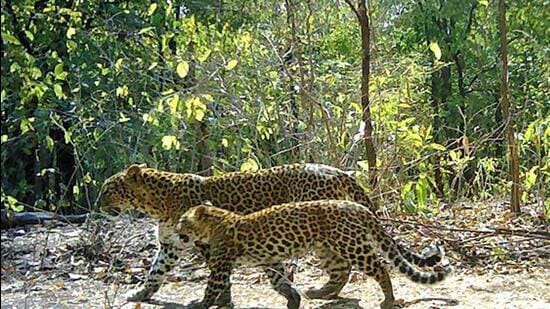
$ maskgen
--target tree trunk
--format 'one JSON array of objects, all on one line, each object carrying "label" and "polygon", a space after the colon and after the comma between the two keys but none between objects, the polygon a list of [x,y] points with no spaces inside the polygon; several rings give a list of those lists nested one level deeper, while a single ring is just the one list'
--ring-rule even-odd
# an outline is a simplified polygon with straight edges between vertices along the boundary
[{"label": "tree trunk", "polygon": [[359,1],[358,16],[361,30],[362,48],[362,67],[361,90],[361,104],[363,111],[363,121],[365,124],[365,148],[369,165],[369,177],[370,185],[374,188],[376,187],[378,182],[376,168],[376,163],[377,159],[374,144],[374,139],[370,108],[369,91],[370,63],[370,26],[365,3],[365,0]]},{"label": "tree trunk", "polygon": [[369,183],[372,189],[375,191],[378,183],[378,177],[376,169],[376,161],[377,163],[376,153],[374,145],[374,137],[371,114],[370,109],[369,90],[370,64],[370,27],[366,4],[365,0],[359,0],[357,9],[351,2],[351,0],[345,0],[357,16],[360,28],[362,52],[362,65],[361,88],[361,104],[363,112],[362,120],[365,126],[364,133],[365,148],[367,156],[367,160],[369,165]]},{"label": "tree trunk", "polygon": [[[290,117],[288,123],[288,130],[291,134],[291,148],[290,155],[294,160],[300,158],[300,149],[294,147],[301,143],[299,128],[300,110],[298,106],[297,98],[300,93],[302,101],[304,105],[304,96],[302,87],[296,88],[292,77],[288,75],[288,81],[282,80],[282,83],[288,83],[288,93],[290,106]],[[282,58],[284,62],[281,68],[281,78],[284,80],[285,72],[291,73],[290,67],[296,62],[296,57],[295,52],[299,53],[302,51],[296,49],[298,48],[298,44],[294,10],[292,1],[286,0],[285,4],[287,16],[287,24],[291,31],[291,36],[288,43],[288,46],[284,53]],[[302,94],[297,90],[301,88]],[[301,67],[301,62],[297,64]]]},{"label": "tree trunk", "polygon": [[[204,119],[195,123],[195,137],[198,154],[198,165],[195,167],[200,175],[207,176],[212,175],[212,167],[213,163],[212,160],[213,156],[208,146],[208,140],[210,135],[210,131],[207,123]],[[197,63],[194,59],[189,62],[189,71],[183,82],[183,87],[187,93],[191,92],[187,89],[191,89],[197,85],[196,73]],[[193,39],[188,43],[188,50],[189,54],[193,54],[195,50],[195,43]]]},{"label": "tree trunk", "polygon": [[[451,81],[451,69],[448,65],[433,72],[431,76],[431,92],[432,106],[434,111],[434,115],[432,123],[432,127],[434,130],[434,139],[436,143],[443,145],[448,145],[449,134],[445,128],[447,121],[445,117],[441,116],[448,105],[448,98],[452,95]],[[441,154],[436,154],[433,158],[432,162],[434,165],[434,180],[436,185],[438,198],[444,197],[445,193],[445,184],[444,167],[440,165],[443,160]],[[449,178],[449,188],[451,186],[452,178]]]},{"label": "tree trunk", "polygon": [[513,128],[513,121],[510,109],[509,99],[508,76],[507,41],[507,36],[505,3],[504,0],[499,0],[498,9],[499,7],[499,26],[500,32],[501,54],[502,71],[501,74],[501,105],[505,122],[504,133],[506,137],[510,153],[512,186],[511,191],[511,210],[516,213],[520,213],[520,200],[521,196],[519,170],[519,161]]}]

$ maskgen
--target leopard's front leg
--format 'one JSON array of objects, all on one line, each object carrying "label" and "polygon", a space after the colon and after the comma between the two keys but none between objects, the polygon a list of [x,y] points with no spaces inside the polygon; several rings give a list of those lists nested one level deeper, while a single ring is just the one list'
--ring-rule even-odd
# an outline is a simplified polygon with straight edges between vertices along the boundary
[{"label": "leopard's front leg", "polygon": [[211,256],[208,262],[208,267],[210,268],[210,272],[204,297],[201,302],[194,302],[191,306],[191,308],[197,307],[198,308],[208,308],[211,306],[216,305],[220,307],[232,307],[231,292],[231,286],[230,277],[235,261],[234,251],[230,248],[226,249],[224,248],[210,251]]},{"label": "leopard's front leg", "polygon": [[150,299],[155,292],[159,290],[166,277],[168,272],[173,269],[173,268],[178,261],[180,256],[179,251],[172,243],[161,242],[158,251],[149,271],[144,284],[139,288],[131,293],[127,298],[128,301],[144,301]]},{"label": "leopard's front leg", "polygon": [[[215,265],[209,265],[216,262],[210,259],[211,255],[211,248],[208,244],[198,241],[194,243],[194,248],[198,251],[200,256],[205,260],[208,265],[208,269],[214,269]],[[231,298],[231,294],[230,283],[229,285],[225,285],[223,290],[216,298],[215,305],[220,306],[231,306],[232,301]],[[209,281],[210,283],[210,278]]]}]

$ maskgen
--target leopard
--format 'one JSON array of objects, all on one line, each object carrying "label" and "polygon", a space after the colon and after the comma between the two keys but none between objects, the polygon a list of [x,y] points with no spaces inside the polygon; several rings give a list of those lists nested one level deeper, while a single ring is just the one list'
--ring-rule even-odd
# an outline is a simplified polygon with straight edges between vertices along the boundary
[{"label": "leopard", "polygon": [[[248,214],[275,205],[291,202],[307,201],[327,199],[351,200],[364,205],[374,212],[378,209],[352,173],[328,165],[309,163],[296,163],[267,168],[252,172],[235,172],[214,176],[203,176],[191,173],[176,173],[148,167],[144,164],[134,164],[106,179],[101,188],[98,200],[99,208],[107,213],[114,209],[122,210],[134,210],[145,214],[157,221],[157,251],[144,282],[127,296],[128,301],[144,301],[149,299],[158,291],[168,274],[178,262],[189,244],[177,235],[175,228],[180,216],[190,208],[201,204],[207,200],[218,207],[240,214]],[[351,271],[351,267],[343,260],[335,260],[332,266],[325,267],[331,279],[330,284],[318,293],[319,298],[336,294],[329,289],[340,285],[348,278],[342,273]],[[194,246],[207,262],[210,253],[208,245],[196,241]],[[438,254],[434,254],[434,261],[437,261]]]},{"label": "leopard", "polygon": [[394,269],[403,274],[412,281],[423,284],[433,284],[444,280],[451,272],[451,265],[442,263],[431,270],[426,270],[420,267],[431,263],[430,258],[424,258],[400,245],[390,236],[370,209],[359,203],[343,200],[320,200],[318,201],[295,202],[272,206],[249,214],[240,214],[208,204],[192,207],[182,215],[176,228],[179,235],[186,239],[196,240],[209,244],[211,249],[209,264],[210,272],[204,297],[200,302],[192,302],[189,308],[208,308],[213,305],[232,307],[230,277],[234,268],[241,266],[263,268],[274,290],[287,299],[287,308],[296,309],[300,308],[301,296],[283,276],[282,261],[305,255],[312,251],[321,261],[321,267],[333,273],[337,269],[342,280],[335,281],[330,278],[329,283],[322,288],[309,290],[304,294],[312,299],[322,295],[326,296],[326,292],[338,294],[347,282],[349,266],[353,266],[376,280],[384,294],[384,299],[380,305],[382,309],[393,308],[395,298],[388,269]]}]

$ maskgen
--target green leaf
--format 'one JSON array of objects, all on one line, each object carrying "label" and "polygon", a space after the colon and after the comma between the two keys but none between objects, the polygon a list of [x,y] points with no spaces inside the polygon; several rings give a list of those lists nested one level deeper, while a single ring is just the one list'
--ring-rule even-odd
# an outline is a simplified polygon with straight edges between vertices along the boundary
[{"label": "green leaf", "polygon": [[172,114],[176,114],[178,105],[179,103],[179,95],[177,94],[175,94],[170,101],[169,104],[170,113]]},{"label": "green leaf", "polygon": [[149,16],[153,15],[156,10],[158,5],[156,4],[158,3],[152,3],[149,7],[147,12],[147,16]]},{"label": "green leaf", "polygon": [[435,150],[440,151],[445,151],[446,149],[446,147],[440,144],[436,143],[433,143],[429,144],[429,147]]},{"label": "green leaf", "polygon": [[238,61],[234,59],[231,60],[226,64],[225,69],[229,71],[230,70],[231,70],[236,67],[236,66],[238,63]]},{"label": "green leaf", "polygon": [[452,149],[449,153],[449,155],[451,159],[451,161],[456,162],[460,160],[461,154],[460,152],[453,150]]},{"label": "green leaf", "polygon": [[66,97],[66,96],[63,91],[62,86],[59,84],[54,84],[53,88],[56,96],[59,99],[65,99]]},{"label": "green leaf", "polygon": [[176,136],[171,135],[167,135],[162,137],[162,148],[166,150],[169,150],[173,148],[179,149],[180,145],[178,140],[177,140]]},{"label": "green leaf", "polygon": [[131,119],[127,117],[126,116],[124,113],[120,112],[119,115],[119,123],[124,123],[129,121]]},{"label": "green leaf", "polygon": [[120,87],[117,87],[116,92],[116,96],[119,97],[127,97],[128,95],[128,86],[124,85]]},{"label": "green leaf", "polygon": [[64,134],[64,139],[66,144],[67,144],[71,143],[72,135],[72,133],[68,131],[65,131]]},{"label": "green leaf", "polygon": [[72,27],[69,27],[66,33],[66,37],[69,39],[71,39],[76,33],[76,29]]},{"label": "green leaf", "polygon": [[203,94],[202,97],[209,102],[213,102],[214,100],[214,98],[209,94]]},{"label": "green leaf", "polygon": [[84,183],[89,184],[93,182],[93,180],[89,172],[83,177],[83,179]]},{"label": "green leaf", "polygon": [[151,119],[151,117],[149,113],[144,113],[142,116],[143,121],[146,123],[150,121]]},{"label": "green leaf", "polygon": [[241,164],[240,169],[240,171],[247,172],[256,172],[259,168],[259,167],[255,160],[251,158],[248,159],[248,160]]},{"label": "green leaf", "polygon": [[229,144],[227,139],[225,138],[223,138],[221,142],[223,147],[226,148],[228,147],[228,143]]},{"label": "green leaf", "polygon": [[46,136],[45,141],[46,139],[46,145],[47,149],[51,152],[53,152],[54,147],[54,143],[53,139],[49,136]]},{"label": "green leaf", "polygon": [[526,190],[527,190],[531,189],[536,182],[537,178],[537,171],[539,167],[540,166],[535,166],[525,173],[524,180]]},{"label": "green leaf", "polygon": [[122,68],[123,61],[124,59],[122,58],[120,58],[116,60],[115,65],[115,69],[118,73]]},{"label": "green leaf", "polygon": [[268,75],[271,79],[276,79],[278,78],[278,74],[280,74],[276,71],[273,70],[269,72]]},{"label": "green leaf", "polygon": [[37,79],[41,77],[42,75],[42,73],[40,69],[36,67],[32,67],[31,70],[31,76],[33,79]]},{"label": "green leaf", "polygon": [[185,62],[180,62],[177,66],[176,71],[177,73],[180,78],[184,78],[188,74],[189,70],[189,66],[188,62],[184,61]]},{"label": "green leaf", "polygon": [[2,32],[2,38],[6,40],[6,41],[15,45],[20,45],[20,43],[18,39],[14,36],[6,32]]},{"label": "green leaf", "polygon": [[1,143],[4,143],[8,141],[8,135],[4,134],[2,135],[1,136]]},{"label": "green leaf", "polygon": [[506,256],[507,252],[500,247],[499,247],[496,246],[492,248],[492,254],[498,258],[499,259],[504,259]]},{"label": "green leaf", "polygon": [[424,207],[426,204],[428,193],[429,185],[426,179],[424,178],[420,178],[415,187],[415,192],[417,200],[417,203],[419,207]]},{"label": "green leaf", "polygon": [[205,50],[197,56],[197,60],[202,63],[207,60],[211,53],[211,50],[209,49],[207,49]]},{"label": "green leaf", "polygon": [[62,74],[64,70],[63,69],[63,63],[60,63],[56,65],[54,70],[56,77]]},{"label": "green leaf", "polygon": [[158,62],[153,62],[148,68],[147,70],[149,71],[155,68],[158,64]]},{"label": "green leaf", "polygon": [[19,204],[18,200],[14,197],[10,195],[6,196],[7,203],[10,209],[11,209],[15,212],[20,212],[24,210],[24,206],[21,204]]},{"label": "green leaf", "polygon": [[21,135],[22,135],[31,130],[35,130],[34,129],[32,125],[32,122],[34,122],[34,118],[32,117],[30,118],[22,119],[20,125]]},{"label": "green leaf", "polygon": [[64,67],[63,69],[64,64],[62,63],[60,63],[56,65],[54,70],[55,76],[56,79],[61,80],[65,80],[68,74],[67,72],[64,72]]},{"label": "green leaf", "polygon": [[487,0],[479,0],[479,4],[482,5],[486,6],[486,8],[489,4],[489,1]]},{"label": "green leaf", "polygon": [[150,31],[156,29],[153,27],[148,27],[141,29],[138,33],[138,34],[142,34]]},{"label": "green leaf", "polygon": [[34,41],[34,34],[31,32],[27,30],[24,31],[27,37],[30,41]]},{"label": "green leaf", "polygon": [[67,41],[66,45],[69,52],[73,52],[73,51],[77,50],[78,46],[78,44],[73,40],[67,40]]},{"label": "green leaf", "polygon": [[442,53],[440,48],[437,42],[431,42],[429,45],[430,50],[432,51],[436,59],[439,60],[441,59]]},{"label": "green leaf", "polygon": [[202,121],[207,109],[206,104],[205,104],[201,101],[199,97],[192,97],[187,100],[185,104],[186,106],[187,117],[190,119],[195,119],[198,121]]},{"label": "green leaf", "polygon": [[361,160],[363,161],[358,161],[357,164],[363,171],[368,171],[369,169],[368,161],[366,160]]}]

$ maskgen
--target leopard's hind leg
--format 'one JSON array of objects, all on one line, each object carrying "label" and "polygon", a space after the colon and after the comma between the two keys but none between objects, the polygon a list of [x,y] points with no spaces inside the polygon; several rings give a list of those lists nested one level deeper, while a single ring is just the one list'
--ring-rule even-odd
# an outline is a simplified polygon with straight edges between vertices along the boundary
[{"label": "leopard's hind leg", "polygon": [[300,305],[301,298],[299,294],[291,285],[289,281],[285,276],[285,266],[281,263],[277,263],[263,267],[270,280],[271,284],[276,291],[287,299],[287,308],[292,309],[299,309]]},{"label": "leopard's hind leg", "polygon": [[389,309],[393,308],[394,300],[393,290],[391,281],[387,267],[383,264],[377,259],[372,259],[371,263],[365,266],[364,270],[367,275],[373,277],[377,281],[381,288],[384,294],[384,299],[380,306],[383,309]]},{"label": "leopard's hind leg", "polygon": [[316,252],[321,261],[319,267],[328,273],[329,277],[329,281],[324,286],[319,289],[311,289],[306,292],[307,296],[312,299],[335,299],[348,281],[351,270],[351,265],[347,260],[331,250],[325,249]]}]

